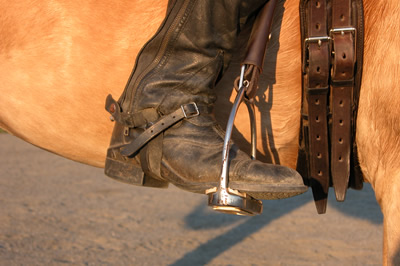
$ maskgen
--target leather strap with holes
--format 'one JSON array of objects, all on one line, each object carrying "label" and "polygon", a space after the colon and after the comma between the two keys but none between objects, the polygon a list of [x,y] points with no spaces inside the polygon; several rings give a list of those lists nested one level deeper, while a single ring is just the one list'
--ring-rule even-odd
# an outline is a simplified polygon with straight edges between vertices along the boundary
[{"label": "leather strap with holes", "polygon": [[305,90],[305,96],[306,105],[302,113],[308,117],[307,125],[309,133],[308,146],[310,185],[312,189],[318,212],[321,213],[325,212],[326,205],[329,186],[329,145],[327,120],[330,62],[330,44],[328,36],[328,27],[327,23],[328,13],[326,1],[307,1],[306,5],[307,27],[306,32],[307,36],[304,40],[304,45],[307,61],[305,64],[303,86]]},{"label": "leather strap with holes", "polygon": [[350,157],[352,144],[351,127],[351,115],[352,93],[354,86],[354,72],[356,60],[355,53],[356,30],[352,23],[351,6],[351,0],[332,0],[332,24],[331,35],[333,55],[332,59],[331,94],[332,129],[331,144],[331,167],[332,181],[336,196],[337,201],[344,201],[348,185],[350,173]]},{"label": "leather strap with holes", "polygon": [[362,61],[362,55],[356,56],[360,51],[357,45],[362,45],[362,38],[356,34],[362,33],[362,0],[301,0],[300,5],[302,51],[303,92],[301,129],[298,169],[303,176],[307,176],[312,190],[318,213],[325,213],[326,209],[328,192],[330,184],[334,185],[337,200],[343,201],[349,184],[349,178],[351,171],[351,155],[357,155],[353,152],[355,128],[355,117],[358,99],[352,97],[359,94],[360,82],[355,81],[360,80]]}]

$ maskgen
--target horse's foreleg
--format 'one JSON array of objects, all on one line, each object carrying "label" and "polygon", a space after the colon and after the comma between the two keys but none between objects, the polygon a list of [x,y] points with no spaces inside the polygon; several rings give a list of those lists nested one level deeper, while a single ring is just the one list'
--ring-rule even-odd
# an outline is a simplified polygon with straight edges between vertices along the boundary
[{"label": "horse's foreleg", "polygon": [[389,171],[379,171],[376,178],[371,182],[375,190],[377,200],[381,207],[384,217],[384,235],[383,244],[384,248],[383,253],[383,265],[400,265],[400,229],[399,225],[400,217],[400,201],[398,195],[400,188],[400,171],[393,172]]},{"label": "horse's foreleg", "polygon": [[[384,248],[383,257],[384,265],[400,265],[400,229],[399,225],[400,217],[400,200],[398,200],[398,194],[400,190],[400,182],[395,182],[391,183],[387,183],[386,186],[379,197],[378,200],[381,206],[382,211],[384,215]],[[400,172],[393,179],[393,181],[400,181]],[[378,198],[378,192],[377,195]]]}]

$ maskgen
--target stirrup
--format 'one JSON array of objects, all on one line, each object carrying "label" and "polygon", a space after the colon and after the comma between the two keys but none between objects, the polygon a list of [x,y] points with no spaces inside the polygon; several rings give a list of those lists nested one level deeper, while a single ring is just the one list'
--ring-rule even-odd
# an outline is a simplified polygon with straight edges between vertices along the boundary
[{"label": "stirrup", "polygon": [[[228,169],[229,159],[229,145],[235,118],[239,107],[243,101],[245,92],[249,84],[244,80],[244,76],[246,65],[242,65],[239,83],[239,90],[232,107],[227,126],[224,142],[222,158],[222,167],[219,186],[210,189],[206,191],[208,198],[208,205],[212,207],[216,211],[232,214],[240,215],[253,216],[262,213],[262,203],[261,201],[250,196],[245,193],[229,188],[229,173]],[[251,157],[254,161],[256,157],[256,126],[254,102],[245,101],[249,112],[251,127]]]}]

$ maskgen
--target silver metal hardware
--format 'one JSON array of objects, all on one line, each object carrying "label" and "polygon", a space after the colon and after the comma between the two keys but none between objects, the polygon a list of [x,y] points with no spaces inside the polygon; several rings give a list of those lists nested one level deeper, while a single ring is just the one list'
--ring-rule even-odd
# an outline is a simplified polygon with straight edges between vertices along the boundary
[{"label": "silver metal hardware", "polygon": [[228,188],[226,190],[222,190],[218,191],[217,187],[206,191],[209,196],[208,201],[208,205],[212,207],[216,211],[224,213],[231,214],[246,216],[253,216],[262,213],[262,202],[251,197],[245,193],[242,193],[236,190]]},{"label": "silver metal hardware", "polygon": [[251,132],[251,159],[254,160],[256,159],[257,147],[257,138],[256,125],[255,106],[254,102],[251,102],[245,101],[246,105],[247,106],[250,120]]},{"label": "silver metal hardware", "polygon": [[344,35],[345,32],[350,32],[354,34],[355,36],[356,32],[356,28],[352,27],[345,27],[341,28],[334,28],[330,30],[330,36],[332,36],[334,34],[339,33],[343,35]]},{"label": "silver metal hardware", "polygon": [[[230,142],[234,124],[234,120],[236,116],[239,106],[244,99],[245,91],[247,87],[244,84],[244,76],[246,65],[243,65],[241,71],[239,83],[239,91],[234,102],[228,121],[224,142],[222,157],[222,166],[219,186],[206,191],[209,197],[208,203],[214,210],[226,213],[241,215],[254,215],[262,213],[262,202],[253,198],[245,193],[234,190],[229,188],[229,156]],[[255,159],[256,153],[256,145],[255,141],[256,137],[256,128],[254,105],[248,109],[251,110],[250,115],[252,131],[252,158]]]},{"label": "silver metal hardware", "polygon": [[354,63],[357,56],[357,49],[355,49],[356,46],[357,48],[357,32],[356,28],[352,27],[344,27],[342,28],[334,28],[330,30],[330,34],[331,38],[333,41],[333,47],[332,52],[333,56],[335,53],[334,48],[334,35],[337,34],[341,34],[342,36],[346,33],[350,33],[353,34],[354,38],[354,44],[353,48],[354,48],[354,54],[353,61]]},{"label": "silver metal hardware", "polygon": [[[200,114],[199,111],[199,110],[195,102],[192,102],[187,104],[181,105],[181,107],[182,111],[185,118],[189,118],[197,116]],[[191,108],[194,110],[187,110]]]},{"label": "silver metal hardware", "polygon": [[325,41],[330,41],[331,39],[331,37],[327,36],[323,36],[319,37],[314,37],[306,38],[304,41],[305,46],[308,46],[308,43],[318,43],[319,46],[321,46],[322,42]]},{"label": "silver metal hardware", "polygon": [[124,127],[124,136],[129,136],[129,131],[130,131],[129,127]]},{"label": "silver metal hardware", "polygon": [[308,48],[309,43],[317,43],[320,48],[322,44],[322,42],[329,42],[329,46],[332,39],[330,36],[319,36],[317,37],[310,37],[305,39],[304,41],[303,56],[302,71],[305,72],[306,67],[308,60],[308,58],[306,58],[306,51]]}]

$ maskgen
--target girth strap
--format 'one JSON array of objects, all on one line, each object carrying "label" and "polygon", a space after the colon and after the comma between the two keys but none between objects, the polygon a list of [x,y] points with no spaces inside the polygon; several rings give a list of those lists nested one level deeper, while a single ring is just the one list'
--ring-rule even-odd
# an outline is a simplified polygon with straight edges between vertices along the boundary
[{"label": "girth strap", "polygon": [[304,109],[304,114],[308,116],[309,139],[311,188],[313,188],[314,199],[319,202],[322,206],[326,206],[327,197],[329,186],[329,151],[328,146],[329,144],[327,122],[329,74],[330,70],[330,43],[327,35],[328,31],[327,18],[328,18],[326,1],[308,1],[307,6],[309,23],[307,25],[308,36],[304,41],[304,45],[308,53],[308,64],[304,82],[306,99],[308,108]]},{"label": "girth strap", "polygon": [[[300,7],[302,46],[303,93],[302,112],[302,129],[300,139],[300,145],[298,169],[304,177],[308,177],[312,190],[318,213],[325,213],[326,209],[329,186],[333,184],[338,201],[343,201],[348,187],[352,164],[351,155],[356,156],[355,150],[355,121],[361,76],[363,36],[362,0],[301,0]],[[352,181],[356,188],[362,188],[362,182]],[[352,176],[358,180],[360,177]]]}]

